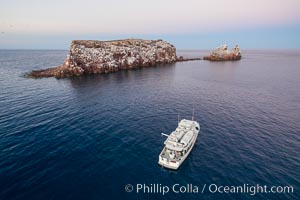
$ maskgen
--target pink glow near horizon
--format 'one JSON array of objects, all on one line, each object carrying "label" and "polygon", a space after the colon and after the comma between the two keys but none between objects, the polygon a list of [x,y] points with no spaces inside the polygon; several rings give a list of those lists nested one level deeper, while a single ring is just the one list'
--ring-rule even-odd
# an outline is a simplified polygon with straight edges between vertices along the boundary
[{"label": "pink glow near horizon", "polygon": [[208,1],[190,0],[183,1],[173,0],[154,0],[145,2],[136,0],[119,0],[103,1],[89,0],[81,1],[77,0],[71,1],[54,0],[50,1],[42,1],[32,0],[24,1],[10,0],[12,1],[1,2],[0,11],[0,31],[5,32],[32,33],[54,33],[59,34],[76,32],[81,33],[99,32],[104,33],[176,33],[218,30],[224,28],[240,28],[260,26],[273,26],[287,24],[300,24],[299,0],[236,0],[212,0]]}]

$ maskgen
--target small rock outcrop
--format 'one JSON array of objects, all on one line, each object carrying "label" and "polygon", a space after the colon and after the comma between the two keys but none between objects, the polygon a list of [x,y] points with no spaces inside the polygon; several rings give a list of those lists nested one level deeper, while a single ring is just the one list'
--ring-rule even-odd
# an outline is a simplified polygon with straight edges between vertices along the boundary
[{"label": "small rock outcrop", "polygon": [[196,58],[183,58],[183,56],[181,56],[177,58],[177,62],[182,62],[191,61],[200,60],[202,59],[198,57]]},{"label": "small rock outcrop", "polygon": [[33,71],[26,76],[36,78],[47,77],[51,77],[62,78],[75,76],[79,76],[85,74],[96,74],[114,72],[123,69],[129,69],[133,68],[153,66],[157,64],[161,64],[172,63],[178,61],[176,54],[176,49],[173,45],[161,40],[124,39],[126,40],[101,41],[87,40],[75,40],[71,42],[69,52],[63,64],[57,67],[43,70]]},{"label": "small rock outcrop", "polygon": [[203,58],[204,60],[217,61],[227,61],[240,60],[242,56],[241,57],[241,52],[239,47],[237,44],[230,52],[228,49],[227,45],[221,45],[221,46],[210,52],[210,55]]}]

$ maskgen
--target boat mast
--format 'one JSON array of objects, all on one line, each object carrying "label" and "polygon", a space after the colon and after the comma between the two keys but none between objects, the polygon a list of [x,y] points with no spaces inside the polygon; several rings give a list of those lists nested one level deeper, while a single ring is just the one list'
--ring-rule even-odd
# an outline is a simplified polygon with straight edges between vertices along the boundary
[{"label": "boat mast", "polygon": [[180,117],[179,113],[178,116],[178,122],[179,124]]},{"label": "boat mast", "polygon": [[192,121],[194,121],[194,108],[193,108]]}]

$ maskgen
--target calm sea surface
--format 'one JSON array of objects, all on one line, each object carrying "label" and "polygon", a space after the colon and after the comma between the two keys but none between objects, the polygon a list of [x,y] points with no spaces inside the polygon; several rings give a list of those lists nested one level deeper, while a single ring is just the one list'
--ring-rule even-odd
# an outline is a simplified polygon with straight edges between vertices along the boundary
[{"label": "calm sea surface", "polygon": [[[228,62],[193,61],[136,70],[122,71],[112,74],[87,76],[58,80],[54,78],[34,79],[23,78],[24,73],[33,70],[47,68],[61,64],[66,56],[67,51],[0,50],[0,200],[15,199],[158,199],[287,199],[300,199],[300,50],[244,50],[242,61]],[[190,119],[194,107],[195,117],[202,127],[194,149],[179,170],[172,171],[161,168],[157,163],[165,139],[160,133],[169,133],[177,127],[177,114],[182,118]],[[239,186],[245,184],[252,185],[283,186],[290,185],[294,187],[294,193],[268,194],[229,194],[211,193],[207,187],[212,184],[223,186]],[[123,188],[128,184],[132,184],[135,190],[136,184],[159,184],[171,187],[177,183],[184,186],[191,184],[199,188],[198,193],[185,193],[177,194],[171,191],[166,194],[146,194],[133,192],[127,193]],[[187,57],[204,56],[206,52],[180,51],[179,54]],[[204,183],[206,187],[203,194],[201,193]]]}]

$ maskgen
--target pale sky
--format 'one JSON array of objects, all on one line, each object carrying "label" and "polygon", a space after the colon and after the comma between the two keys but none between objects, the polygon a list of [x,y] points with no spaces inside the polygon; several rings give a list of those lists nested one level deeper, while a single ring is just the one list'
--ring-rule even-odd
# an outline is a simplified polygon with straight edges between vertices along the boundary
[{"label": "pale sky", "polygon": [[300,48],[300,10],[300,0],[184,0],[153,0],[149,1],[135,0],[112,0],[106,1],[96,0],[0,0],[0,49],[32,48],[47,49],[67,49],[71,39],[96,39],[100,40],[117,39],[133,37],[152,39],[162,38],[174,44],[179,48],[186,49],[193,49],[212,48],[217,45],[225,43],[238,43],[246,48]]}]

